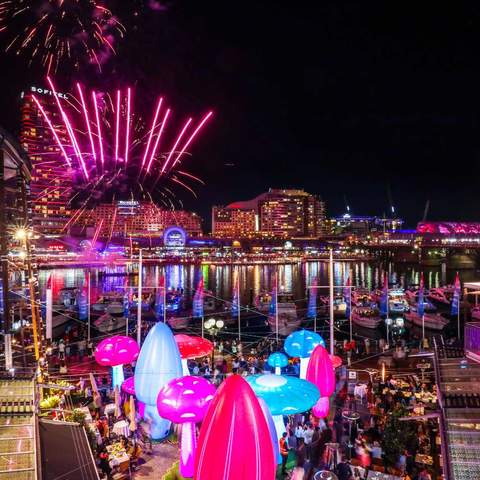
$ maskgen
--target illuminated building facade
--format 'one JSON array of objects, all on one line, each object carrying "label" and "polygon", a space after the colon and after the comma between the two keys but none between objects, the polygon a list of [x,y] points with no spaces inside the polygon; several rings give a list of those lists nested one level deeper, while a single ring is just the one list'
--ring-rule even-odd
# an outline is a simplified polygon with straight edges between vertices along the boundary
[{"label": "illuminated building facade", "polygon": [[249,209],[222,207],[214,206],[212,210],[212,229],[214,236],[224,238],[243,238],[255,236],[257,229],[256,213],[255,209]]},{"label": "illuminated building facade", "polygon": [[[72,180],[70,171],[66,168],[64,159],[38,107],[32,98],[32,94],[34,94],[52,121],[57,130],[61,142],[65,144],[69,143],[66,130],[61,126],[62,122],[56,107],[54,94],[50,90],[32,86],[29,91],[22,93],[21,117],[22,123],[20,136],[22,145],[29,156],[32,164],[31,194],[32,210],[32,221],[35,232],[47,236],[60,235],[71,214],[69,203],[72,191]],[[60,97],[65,98],[66,94],[59,93]]]},{"label": "illuminated building facade", "polygon": [[447,234],[480,234],[480,223],[472,222],[421,222],[417,224],[417,229],[416,229],[418,233]]},{"label": "illuminated building facade", "polygon": [[270,189],[269,191],[258,196],[253,200],[242,202],[235,202],[225,207],[214,207],[212,211],[212,232],[214,236],[235,238],[242,237],[298,238],[317,238],[325,234],[325,204],[319,197],[298,189]]},{"label": "illuminated building facade", "polygon": [[333,230],[332,233],[351,233],[360,235],[372,232],[394,232],[402,228],[403,220],[399,218],[390,218],[371,216],[365,216],[351,215],[349,212],[339,217],[334,218],[331,224]]},{"label": "illuminated building facade", "polygon": [[99,228],[98,237],[103,238],[126,238],[130,236],[162,236],[167,228],[174,225],[180,227],[191,237],[202,235],[201,219],[196,213],[179,210],[165,210],[160,208],[152,202],[124,201],[119,201],[114,204],[100,204],[91,210],[85,210],[75,222],[75,233],[83,232],[90,236]]}]

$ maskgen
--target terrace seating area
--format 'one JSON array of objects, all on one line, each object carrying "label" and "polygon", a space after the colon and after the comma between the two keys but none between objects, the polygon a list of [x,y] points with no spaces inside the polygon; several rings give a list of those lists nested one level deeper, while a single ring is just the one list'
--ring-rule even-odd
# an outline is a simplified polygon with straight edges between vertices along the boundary
[{"label": "terrace seating area", "polygon": [[36,455],[36,430],[34,410],[34,383],[32,379],[0,379],[0,480],[33,480],[37,478]]},{"label": "terrace seating area", "polygon": [[437,352],[439,377],[437,381],[440,389],[446,439],[446,445],[448,452],[450,479],[455,480],[475,480],[480,478],[480,364],[466,357],[462,348],[438,347]]}]

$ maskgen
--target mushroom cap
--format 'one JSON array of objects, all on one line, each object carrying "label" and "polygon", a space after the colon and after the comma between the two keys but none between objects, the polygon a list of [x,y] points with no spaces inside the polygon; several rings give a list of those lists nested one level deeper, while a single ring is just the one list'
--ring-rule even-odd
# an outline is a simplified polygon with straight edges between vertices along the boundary
[{"label": "mushroom cap", "polygon": [[208,340],[200,337],[183,334],[176,334],[175,337],[180,353],[182,359],[199,358],[208,355],[212,352],[213,348],[213,344]]},{"label": "mushroom cap", "polygon": [[323,346],[317,345],[311,355],[308,364],[306,375],[306,379],[318,387],[321,393],[322,397],[329,397],[335,390],[335,371],[329,354]]},{"label": "mushroom cap", "polygon": [[325,348],[325,341],[320,335],[312,331],[302,329],[292,333],[285,339],[284,348],[290,357],[308,358],[311,354],[317,345],[321,345]]},{"label": "mushroom cap", "polygon": [[289,376],[266,374],[258,375],[247,376],[246,379],[253,390],[258,397],[264,399],[270,410],[272,415],[287,415],[299,413],[307,411],[317,402],[320,397],[320,393],[317,387],[308,381]]},{"label": "mushroom cap", "polygon": [[288,365],[288,359],[286,355],[280,352],[275,352],[269,355],[267,362],[270,367],[277,368],[277,367],[282,368]]},{"label": "mushroom cap", "polygon": [[135,395],[134,381],[134,377],[133,376],[128,378],[122,383],[121,388],[122,391],[130,395]]},{"label": "mushroom cap", "polygon": [[258,400],[246,381],[240,375],[232,375],[222,383],[209,407],[201,427],[195,459],[195,480],[271,480],[275,478],[276,462],[268,425]]},{"label": "mushroom cap", "polygon": [[98,364],[105,366],[115,366],[133,362],[139,357],[139,347],[136,341],[128,336],[116,335],[117,336],[110,337],[103,340],[99,343],[95,351],[95,358]]},{"label": "mushroom cap", "polygon": [[175,423],[179,423],[192,422],[196,423],[202,421],[205,415],[209,405],[215,394],[216,390],[214,386],[202,377],[190,376],[186,376],[172,380],[161,389],[157,398],[157,407],[159,415]]}]

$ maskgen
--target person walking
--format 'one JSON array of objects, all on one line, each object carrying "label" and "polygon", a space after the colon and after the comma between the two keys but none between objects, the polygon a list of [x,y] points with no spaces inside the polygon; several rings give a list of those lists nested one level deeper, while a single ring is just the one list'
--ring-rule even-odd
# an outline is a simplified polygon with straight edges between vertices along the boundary
[{"label": "person walking", "polygon": [[282,474],[284,475],[287,473],[286,468],[288,457],[288,452],[287,434],[285,431],[282,435],[282,437],[279,442],[280,454],[282,458]]}]

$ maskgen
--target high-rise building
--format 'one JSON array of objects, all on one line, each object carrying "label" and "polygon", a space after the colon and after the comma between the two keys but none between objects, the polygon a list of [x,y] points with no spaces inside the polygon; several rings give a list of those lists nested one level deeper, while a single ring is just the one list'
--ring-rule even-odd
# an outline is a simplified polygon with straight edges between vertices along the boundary
[{"label": "high-rise building", "polygon": [[245,238],[254,236],[257,230],[257,220],[256,210],[252,208],[231,208],[231,206],[224,207],[214,206],[212,210],[212,231],[215,236],[223,238]]},{"label": "high-rise building", "polygon": [[161,236],[167,227],[174,226],[181,227],[188,235],[194,237],[202,234],[201,219],[196,213],[179,210],[165,210],[150,202],[133,201],[119,201],[115,203],[101,204],[90,210],[84,210],[75,220],[75,224],[73,228],[76,232],[83,231],[92,236],[96,233],[99,238],[126,238],[130,236]]},{"label": "high-rise building", "polygon": [[[31,184],[32,224],[35,232],[45,236],[53,236],[61,234],[71,214],[69,203],[72,192],[72,181],[71,172],[66,168],[65,161],[39,108],[32,98],[33,93],[51,120],[56,129],[61,142],[67,145],[69,142],[57,109],[53,92],[47,89],[36,87],[31,87],[28,91],[22,93],[21,118],[21,144],[29,156],[32,164],[32,173]],[[68,94],[58,93],[64,99]]]},{"label": "high-rise building", "polygon": [[325,204],[319,197],[298,189],[272,189],[249,201],[233,203],[225,207],[214,207],[212,211],[212,232],[214,236],[233,237],[247,237],[258,236],[278,238],[289,238],[300,237],[315,238],[325,234]]}]

